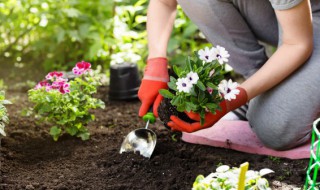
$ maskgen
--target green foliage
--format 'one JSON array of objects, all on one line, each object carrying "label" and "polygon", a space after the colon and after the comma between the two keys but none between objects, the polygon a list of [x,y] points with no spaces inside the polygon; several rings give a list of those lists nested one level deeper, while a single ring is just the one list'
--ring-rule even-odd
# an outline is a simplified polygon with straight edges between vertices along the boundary
[{"label": "green foliage", "polygon": [[96,1],[74,0],[62,0],[58,2],[53,0],[28,0],[22,1],[14,0],[11,0],[0,3],[0,17],[1,21],[0,32],[4,41],[0,43],[0,54],[12,59],[12,61],[23,62],[33,60],[37,63],[42,63],[47,70],[58,69],[64,70],[75,63],[71,60],[78,59],[98,60],[102,61],[107,60],[110,53],[113,27],[112,22],[114,3],[113,1],[106,1],[100,0]]},{"label": "green foliage", "polygon": [[[138,64],[140,69],[143,69],[148,52],[147,48],[146,17],[148,2],[147,0],[117,0],[119,1],[103,0],[90,1],[80,0],[62,0],[58,2],[53,0],[8,0],[0,3],[0,18],[1,22],[0,29],[1,36],[0,45],[0,58],[20,66],[24,64],[40,64],[46,71],[55,70],[66,70],[72,67],[76,63],[72,60],[87,60],[104,66],[104,68],[108,68],[110,63],[118,64],[126,61]],[[182,11],[180,7],[178,7],[177,17],[168,48],[169,60],[172,65],[181,64],[184,62],[184,57],[197,49],[204,47],[208,44],[195,25],[186,16]]]},{"label": "green foliage", "polygon": [[38,115],[42,121],[47,121],[52,124],[50,131],[50,133],[55,141],[64,133],[79,137],[83,140],[89,139],[90,134],[87,128],[87,124],[95,118],[94,114],[89,113],[91,109],[102,108],[103,110],[105,106],[104,102],[92,96],[97,92],[97,87],[100,83],[98,78],[94,77],[92,73],[87,73],[75,78],[69,82],[70,86],[70,92],[63,94],[58,89],[47,90],[45,86],[37,89],[32,89],[28,91],[29,102],[34,103],[33,109],[34,113]]},{"label": "green foliage", "polygon": [[10,104],[11,104],[11,102],[5,99],[5,93],[4,91],[0,91],[0,133],[1,135],[6,136],[6,134],[4,130],[5,126],[5,124],[8,124],[9,122],[9,120],[7,110],[5,106],[3,105]]}]

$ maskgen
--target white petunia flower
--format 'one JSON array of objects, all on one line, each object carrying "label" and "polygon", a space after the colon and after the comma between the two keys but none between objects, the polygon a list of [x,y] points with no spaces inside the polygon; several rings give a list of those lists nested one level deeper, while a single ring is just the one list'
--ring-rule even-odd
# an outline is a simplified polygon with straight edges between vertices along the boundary
[{"label": "white petunia flower", "polygon": [[187,78],[179,78],[176,83],[178,91],[181,92],[189,93],[191,90],[191,89],[193,86],[189,81]]},{"label": "white petunia flower", "polygon": [[220,64],[227,63],[228,61],[228,59],[230,56],[228,52],[225,48],[220,46],[216,46],[216,48],[212,48],[213,55],[215,60],[217,60]]},{"label": "white petunia flower", "polygon": [[216,167],[216,172],[221,173],[228,171],[230,168],[228,165],[223,165],[219,166],[217,169]]},{"label": "white petunia flower", "polygon": [[237,90],[238,84],[237,82],[233,82],[230,78],[229,81],[223,80],[221,82],[218,87],[219,92],[224,95],[224,99],[229,100],[227,101],[231,101],[231,99],[236,99],[236,94],[237,96],[240,92],[240,91],[238,88]]},{"label": "white petunia flower", "polygon": [[199,79],[199,77],[197,73],[191,71],[191,72],[188,73],[186,77],[188,79],[189,83],[194,84],[196,84]]},{"label": "white petunia flower", "polygon": [[213,62],[211,61],[215,60],[215,54],[213,53],[213,49],[214,48],[210,49],[207,47],[204,49],[202,49],[198,51],[199,58],[204,61],[207,62]]}]

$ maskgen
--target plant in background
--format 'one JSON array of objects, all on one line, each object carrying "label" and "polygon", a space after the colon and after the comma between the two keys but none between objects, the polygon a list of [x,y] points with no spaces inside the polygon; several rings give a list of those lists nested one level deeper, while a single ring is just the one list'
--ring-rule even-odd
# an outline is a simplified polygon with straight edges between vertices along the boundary
[{"label": "plant in background", "polygon": [[163,89],[159,92],[166,98],[171,99],[170,103],[177,108],[178,111],[183,112],[185,111],[199,113],[201,119],[200,121],[203,125],[206,112],[215,113],[220,107],[219,105],[223,98],[228,100],[235,99],[240,90],[236,89],[238,84],[230,80],[228,81],[224,80],[225,77],[224,64],[228,62],[229,53],[221,46],[217,46],[210,49],[207,47],[196,52],[194,57],[188,57],[186,61],[186,65],[183,69],[177,66],[173,66],[173,72],[177,75],[177,79],[170,75],[170,80],[168,83],[169,90]]},{"label": "plant in background", "polygon": [[[238,188],[240,169],[235,167],[231,168],[227,165],[224,165],[217,167],[216,172],[212,173],[205,177],[202,175],[198,175],[193,185],[192,190],[233,190]],[[245,189],[250,190],[272,190],[269,186],[268,180],[261,177],[269,173],[273,173],[273,171],[269,169],[265,168],[260,170],[259,172],[251,170],[247,171],[245,177]]]},{"label": "plant in background", "polygon": [[10,101],[5,99],[5,93],[4,91],[0,91],[0,133],[1,135],[6,136],[6,134],[4,130],[5,126],[5,124],[8,124],[9,122],[9,120],[6,107],[3,105],[10,104],[12,103]]},{"label": "plant in background", "polygon": [[47,75],[45,80],[38,83],[34,89],[29,90],[28,95],[29,99],[34,105],[33,110],[35,114],[39,115],[41,120],[46,121],[52,124],[50,131],[50,133],[55,141],[64,133],[79,137],[83,140],[89,139],[90,135],[86,125],[91,121],[95,119],[95,115],[88,112],[92,109],[100,108],[104,109],[105,105],[104,102],[92,96],[97,92],[97,88],[100,84],[99,78],[95,76],[95,72],[91,70],[91,64],[83,61],[76,64],[76,65],[72,70],[76,77],[69,81],[65,78],[63,72],[51,72]]}]

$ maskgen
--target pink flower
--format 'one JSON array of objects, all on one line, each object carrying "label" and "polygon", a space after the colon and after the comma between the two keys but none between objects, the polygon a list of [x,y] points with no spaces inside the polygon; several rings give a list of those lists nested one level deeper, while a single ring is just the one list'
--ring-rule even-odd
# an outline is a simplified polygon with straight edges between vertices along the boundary
[{"label": "pink flower", "polygon": [[71,86],[67,83],[65,83],[59,87],[59,89],[60,93],[65,94],[65,93],[69,93],[70,92],[69,87]]},{"label": "pink flower", "polygon": [[213,90],[212,88],[208,87],[205,89],[210,93],[208,94],[212,94]]},{"label": "pink flower", "polygon": [[81,75],[85,73],[86,71],[90,70],[91,66],[92,65],[88,62],[82,61],[80,63],[79,61],[73,69],[72,68],[73,73],[77,75]]},{"label": "pink flower", "polygon": [[46,79],[49,80],[54,79],[58,79],[62,78],[63,74],[64,73],[60,72],[54,71],[55,72],[51,72],[46,75]]},{"label": "pink flower", "polygon": [[46,80],[39,82],[35,87],[35,89],[39,89],[43,87],[47,87],[45,88],[50,87],[50,85],[47,80]]}]

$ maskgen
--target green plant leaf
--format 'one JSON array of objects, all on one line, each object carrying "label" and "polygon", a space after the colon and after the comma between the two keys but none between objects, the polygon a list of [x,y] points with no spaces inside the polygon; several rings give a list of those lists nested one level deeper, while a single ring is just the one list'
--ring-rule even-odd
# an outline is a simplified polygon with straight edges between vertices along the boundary
[{"label": "green plant leaf", "polygon": [[163,97],[171,99],[174,98],[174,94],[173,94],[167,90],[163,89],[159,90],[159,92]]},{"label": "green plant leaf", "polygon": [[201,89],[199,90],[205,91],[206,89],[206,88],[203,83],[199,80],[198,80],[196,85]]},{"label": "green plant leaf", "polygon": [[77,135],[79,137],[84,141],[89,139],[90,137],[90,133],[88,132],[83,132]]},{"label": "green plant leaf", "polygon": [[71,127],[68,127],[67,126],[66,131],[72,136],[76,135],[78,131],[77,127],[73,126],[69,126]]},{"label": "green plant leaf", "polygon": [[175,81],[172,81],[168,82],[168,87],[173,90],[176,91],[177,91],[177,86]]},{"label": "green plant leaf", "polygon": [[53,137],[54,141],[57,141],[60,135],[62,130],[59,128],[55,126],[54,126],[52,127],[51,127],[50,131],[50,135]]}]

